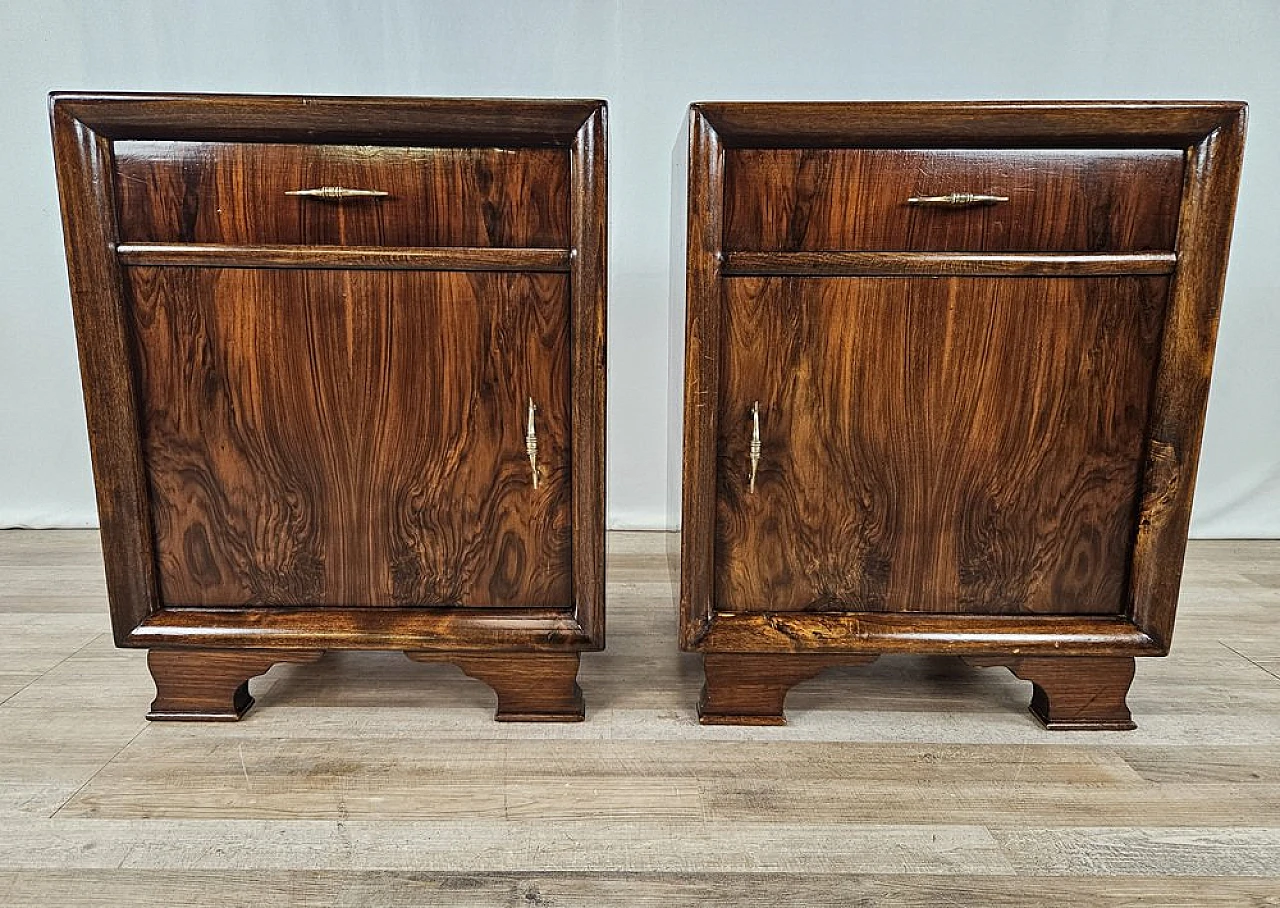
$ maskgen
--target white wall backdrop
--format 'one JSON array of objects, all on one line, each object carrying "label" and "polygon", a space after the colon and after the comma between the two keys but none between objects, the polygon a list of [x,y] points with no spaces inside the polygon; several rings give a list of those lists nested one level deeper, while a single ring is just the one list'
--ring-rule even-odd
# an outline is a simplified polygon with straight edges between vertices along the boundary
[{"label": "white wall backdrop", "polygon": [[141,0],[102,2],[2,0],[0,9],[0,251],[0,525],[85,526],[96,522],[47,130],[45,94],[54,89],[369,94],[603,97],[611,106],[610,406],[610,524],[616,527],[666,526],[667,324],[668,214],[671,148],[687,103],[707,99],[1222,98],[1251,101],[1252,118],[1193,528],[1198,536],[1280,536],[1280,129],[1280,4],[1274,0],[1072,0],[799,2],[666,0],[461,2],[346,0]]}]

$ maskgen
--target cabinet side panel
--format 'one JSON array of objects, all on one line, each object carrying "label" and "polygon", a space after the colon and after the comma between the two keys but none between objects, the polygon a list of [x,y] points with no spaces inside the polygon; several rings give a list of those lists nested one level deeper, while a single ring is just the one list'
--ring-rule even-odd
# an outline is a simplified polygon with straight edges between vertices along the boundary
[{"label": "cabinet side panel", "polygon": [[1190,519],[1236,205],[1245,138],[1247,110],[1243,104],[1235,104],[1228,121],[1188,150],[1186,186],[1183,193],[1178,236],[1178,265],[1171,290],[1169,310],[1154,397],[1142,501],[1133,565],[1132,618],[1167,650],[1170,645]]},{"label": "cabinet side panel", "polygon": [[[144,454],[151,488],[162,599],[168,606],[570,606],[568,289],[565,275],[422,272],[293,271],[201,268],[133,268],[128,270],[132,324],[141,361]],[[540,482],[534,490],[525,445],[528,400],[535,401]]]},{"label": "cabinet side panel", "polygon": [[[1165,307],[1167,277],[1122,278],[729,278],[723,307],[717,477],[717,609],[728,612],[821,610],[1030,615],[1124,615],[1145,432]],[[755,402],[759,402],[760,456],[755,489],[750,486],[751,440]]]},{"label": "cabinet side panel", "polygon": [[696,106],[689,113],[689,173],[686,212],[687,220],[685,318],[682,502],[682,520],[680,546],[680,642],[684,649],[693,649],[710,625],[715,599],[716,403],[719,395],[720,297],[724,151],[717,135]]},{"label": "cabinet side panel", "polygon": [[71,114],[66,105],[54,100],[51,113],[54,150],[72,304],[75,323],[114,638],[120,646],[143,620],[159,606],[147,494],[139,434],[134,368],[121,273],[113,248],[117,242],[110,142]]},{"label": "cabinet side panel", "polygon": [[[685,116],[672,152],[670,215],[670,236],[668,331],[668,388],[666,521],[669,530],[681,530],[681,510],[683,443],[683,415],[685,371],[685,340],[688,215],[687,204],[689,169],[689,117]],[[678,589],[680,576],[679,535],[673,532],[668,538],[668,565],[674,589]]]}]

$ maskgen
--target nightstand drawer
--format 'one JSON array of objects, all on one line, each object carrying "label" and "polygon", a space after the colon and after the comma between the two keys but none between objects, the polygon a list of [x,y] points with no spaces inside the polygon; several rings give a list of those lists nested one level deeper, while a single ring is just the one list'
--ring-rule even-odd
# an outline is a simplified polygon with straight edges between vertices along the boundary
[{"label": "nightstand drawer", "polygon": [[117,141],[115,147],[117,205],[122,242],[418,247],[448,246],[561,248],[569,246],[569,150],[565,148],[397,147],[358,145]]},{"label": "nightstand drawer", "polygon": [[853,149],[731,148],[726,151],[724,242],[725,250],[814,251],[1136,252],[1174,249],[1184,168],[1183,151],[1175,149]]}]

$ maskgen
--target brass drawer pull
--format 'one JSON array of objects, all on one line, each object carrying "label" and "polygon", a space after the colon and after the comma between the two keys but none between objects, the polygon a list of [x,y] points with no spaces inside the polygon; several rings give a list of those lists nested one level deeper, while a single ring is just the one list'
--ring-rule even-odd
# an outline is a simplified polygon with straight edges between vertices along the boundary
[{"label": "brass drawer pull", "polygon": [[335,186],[324,186],[316,188],[286,191],[285,195],[320,199],[327,201],[343,201],[349,199],[372,199],[389,197],[389,193],[384,191],[360,189],[352,189]]},{"label": "brass drawer pull", "polygon": [[759,401],[755,401],[752,408],[752,432],[749,451],[750,464],[749,493],[754,494],[755,492],[758,467],[761,458],[762,446],[760,428]]},{"label": "brass drawer pull", "polygon": [[907,199],[907,204],[919,206],[956,208],[963,207],[992,205],[1009,201],[1009,197],[997,195],[953,192],[945,195],[927,196],[914,196]]},{"label": "brass drawer pull", "polygon": [[526,436],[525,441],[526,453],[529,461],[532,477],[532,486],[535,490],[539,487],[538,444],[535,422],[536,406],[530,397],[528,401]]}]

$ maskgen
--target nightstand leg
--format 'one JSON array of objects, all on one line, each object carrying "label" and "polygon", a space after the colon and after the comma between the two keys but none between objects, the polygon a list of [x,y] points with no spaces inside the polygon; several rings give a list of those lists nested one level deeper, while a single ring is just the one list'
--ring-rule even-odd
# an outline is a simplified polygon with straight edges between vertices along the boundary
[{"label": "nightstand leg", "polygon": [[514,653],[502,655],[469,655],[427,652],[405,652],[410,659],[423,662],[448,662],[458,665],[464,673],[490,686],[497,695],[496,721],[578,722],[585,718],[585,707],[582,692],[576,680],[580,662],[578,654],[546,654]]},{"label": "nightstand leg", "polygon": [[255,704],[248,690],[248,680],[264,673],[278,662],[314,662],[324,654],[318,650],[276,651],[263,650],[151,649],[148,654],[148,665],[158,692],[146,718],[161,721],[237,721]]},{"label": "nightstand leg", "polygon": [[1136,728],[1126,702],[1126,696],[1134,676],[1135,662],[1134,657],[1071,657],[1067,656],[1023,657],[967,657],[967,662],[978,667],[1005,666],[1017,677],[1034,683],[1030,710],[1049,730],[1131,730]]},{"label": "nightstand leg", "polygon": [[815,677],[827,668],[838,665],[861,664],[875,661],[875,655],[754,654],[709,653],[704,656],[705,683],[698,706],[699,722],[705,725],[786,725],[784,705],[787,694],[793,686]]}]

